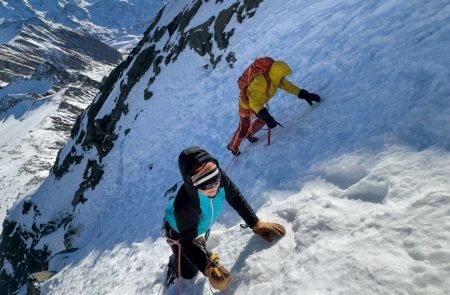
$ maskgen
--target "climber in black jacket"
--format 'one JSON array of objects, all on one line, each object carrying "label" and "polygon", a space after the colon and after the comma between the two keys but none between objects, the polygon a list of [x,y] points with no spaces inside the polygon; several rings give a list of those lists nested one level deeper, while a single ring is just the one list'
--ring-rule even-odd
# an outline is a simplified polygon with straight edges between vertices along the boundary
[{"label": "climber in black jacket", "polygon": [[219,290],[224,290],[229,287],[231,280],[231,273],[218,263],[217,256],[211,257],[211,253],[206,249],[205,243],[211,227],[219,217],[225,200],[234,208],[252,230],[266,240],[271,241],[277,237],[285,236],[285,228],[279,224],[260,221],[239,190],[225,173],[220,169],[218,161],[206,151],[197,147],[192,147],[183,151],[178,158],[179,167],[184,183],[178,191],[176,197],[171,200],[166,210],[164,219],[165,223],[166,235],[173,252],[169,262],[169,274],[178,273],[178,248],[181,244],[180,270],[182,278],[189,279],[194,277],[199,270],[208,277],[212,287]]}]

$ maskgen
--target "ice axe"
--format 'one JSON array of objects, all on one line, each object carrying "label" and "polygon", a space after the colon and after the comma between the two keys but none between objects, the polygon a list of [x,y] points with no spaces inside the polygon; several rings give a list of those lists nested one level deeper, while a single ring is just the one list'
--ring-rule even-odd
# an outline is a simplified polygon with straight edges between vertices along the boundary
[{"label": "ice axe", "polygon": [[[271,143],[271,128],[268,128],[268,145],[272,144]],[[276,121],[275,121],[277,125],[281,126],[280,127],[284,128],[284,126],[278,122]]]},{"label": "ice axe", "polygon": [[218,267],[219,267],[219,257],[215,254],[211,252],[209,252],[206,248],[206,241],[204,237],[200,236],[192,241],[192,243],[201,249],[204,253],[206,257],[206,258],[213,267],[213,270],[215,274],[218,278],[222,277],[222,275]]}]

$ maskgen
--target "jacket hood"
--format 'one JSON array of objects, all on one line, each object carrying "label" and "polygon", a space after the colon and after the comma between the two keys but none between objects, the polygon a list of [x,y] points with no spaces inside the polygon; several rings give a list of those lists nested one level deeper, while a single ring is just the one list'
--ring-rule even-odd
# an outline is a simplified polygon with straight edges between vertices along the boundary
[{"label": "jacket hood", "polygon": [[183,179],[184,183],[188,185],[189,187],[194,188],[190,177],[193,171],[202,164],[207,162],[214,161],[220,169],[219,164],[217,160],[213,157],[205,150],[199,147],[191,147],[184,150],[180,153],[178,160],[179,169]]},{"label": "jacket hood", "polygon": [[277,86],[280,84],[281,79],[282,79],[291,74],[292,72],[289,66],[285,62],[281,61],[275,61],[272,65],[269,71],[269,77],[273,84]]}]

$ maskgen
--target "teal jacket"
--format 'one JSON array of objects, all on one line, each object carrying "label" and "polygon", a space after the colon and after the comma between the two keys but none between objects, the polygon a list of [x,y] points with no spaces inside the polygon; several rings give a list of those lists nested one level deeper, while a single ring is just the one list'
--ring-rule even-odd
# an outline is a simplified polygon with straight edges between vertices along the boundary
[{"label": "teal jacket", "polygon": [[[202,194],[198,191],[198,199],[201,213],[200,218],[198,222],[196,235],[198,236],[203,234],[210,230],[215,221],[217,221],[220,216],[225,198],[225,190],[222,186],[218,191],[218,194],[213,198],[211,198]],[[176,198],[173,198],[166,209],[165,214],[165,218],[169,225],[173,229],[178,233],[180,233],[177,223],[175,218],[174,205]]]},{"label": "teal jacket", "polygon": [[175,231],[177,237],[180,241],[183,253],[199,270],[204,271],[206,264],[206,259],[202,250],[192,243],[194,239],[208,231],[219,217],[223,207],[225,199],[235,211],[241,216],[249,227],[253,227],[258,222],[258,218],[239,190],[225,173],[219,168],[221,176],[220,184],[217,195],[211,198],[200,193],[192,184],[190,177],[194,169],[206,162],[213,161],[219,166],[218,162],[209,153],[202,149],[197,147],[193,147],[183,151],[180,155],[178,161],[180,171],[184,181],[183,185],[179,189],[175,198],[171,200],[165,211],[165,221],[171,230]]}]

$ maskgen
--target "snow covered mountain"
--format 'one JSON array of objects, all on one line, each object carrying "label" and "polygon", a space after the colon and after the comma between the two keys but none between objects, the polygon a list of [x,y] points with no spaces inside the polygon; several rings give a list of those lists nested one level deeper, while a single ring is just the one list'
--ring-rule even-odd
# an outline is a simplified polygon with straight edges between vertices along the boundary
[{"label": "snow covered mountain", "polygon": [[[35,66],[45,59],[57,59],[59,55],[63,55],[59,61],[71,67],[83,63],[77,60],[80,55],[89,53],[99,59],[103,59],[110,63],[117,63],[117,58],[98,44],[97,39],[119,50],[126,56],[137,43],[161,6],[163,1],[134,0],[124,1],[115,0],[85,1],[63,1],[59,0],[45,1],[22,0],[18,1],[0,1],[0,87],[11,81],[14,77],[31,75]],[[68,50],[72,50],[73,57],[65,55]]]},{"label": "snow covered mountain", "polygon": [[[169,2],[160,12],[136,48],[104,81],[94,101],[77,120],[67,144],[60,152],[51,174],[34,193],[13,207],[4,223],[0,244],[0,293],[10,293],[21,287],[30,272],[48,269],[59,273],[40,287],[44,294],[177,294],[176,288],[162,288],[164,272],[159,266],[167,263],[171,251],[159,231],[167,199],[163,197],[180,178],[177,166],[178,152],[192,145],[203,146],[215,156],[249,201],[261,219],[281,222],[287,229],[287,236],[272,245],[262,241],[249,230],[240,228],[238,215],[228,207],[207,242],[234,276],[231,294],[450,294],[450,213],[450,88],[448,81],[450,74],[450,5],[445,1],[311,1],[280,0],[266,1],[199,1],[180,0]],[[322,104],[313,108],[281,90],[271,102],[271,112],[285,127],[272,130],[270,147],[266,143],[266,133],[262,131],[258,143],[244,145],[241,156],[234,160],[225,147],[237,125],[237,78],[253,59],[259,56],[269,56],[287,61],[294,71],[289,80],[322,96]],[[210,294],[209,283],[200,275],[183,283],[183,294]]]},{"label": "snow covered mountain", "polygon": [[126,54],[135,46],[142,37],[143,33],[163,3],[162,0],[93,0],[87,1],[83,0],[22,0],[18,1],[0,1],[0,24],[5,23],[14,22],[18,20],[27,20],[31,18],[38,18],[52,23],[57,24],[93,35],[100,40]]},{"label": "snow covered mountain", "polygon": [[[0,220],[5,218],[7,209],[11,208],[14,202],[25,196],[28,191],[32,190],[47,177],[59,149],[64,146],[74,122],[79,115],[87,106],[98,91],[100,83],[84,75],[77,73],[71,73],[48,62],[43,62],[29,78],[19,78],[0,90],[0,187],[1,191],[0,206]],[[108,71],[106,65],[103,70]]]},{"label": "snow covered mountain", "polygon": [[0,130],[0,220],[4,219],[7,210],[30,190],[32,190],[47,176],[59,149],[65,144],[75,120],[96,95],[102,79],[122,60],[122,54],[98,39],[105,41],[107,36],[109,43],[118,42],[125,37],[128,41],[117,47],[123,50],[136,45],[156,12],[161,2],[155,1],[29,1],[0,1],[0,88]]},{"label": "snow covered mountain", "polygon": [[22,20],[0,25],[0,32],[11,31],[18,34],[12,34],[7,38],[6,34],[4,35],[3,42],[0,46],[0,80],[3,86],[19,77],[29,77],[39,65],[46,61],[64,68],[66,68],[70,71],[92,76],[94,74],[93,78],[97,80],[103,76],[95,77],[95,73],[100,71],[98,69],[106,66],[110,68],[116,65],[121,60],[121,56],[117,51],[94,38],[89,35],[76,32],[67,28],[55,26],[54,24],[38,19]]},{"label": "snow covered mountain", "polygon": [[11,34],[10,38],[5,34],[0,47],[0,79],[5,86],[0,90],[0,186],[2,193],[0,200],[0,220],[4,219],[6,211],[14,202],[39,183],[46,177],[59,149],[64,145],[76,118],[92,100],[98,90],[102,78],[119,63],[122,57],[119,52],[89,35],[81,33],[37,19],[33,19],[0,25],[4,29],[17,30],[17,35]]}]

